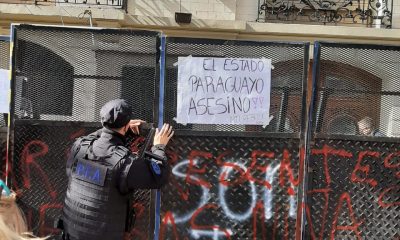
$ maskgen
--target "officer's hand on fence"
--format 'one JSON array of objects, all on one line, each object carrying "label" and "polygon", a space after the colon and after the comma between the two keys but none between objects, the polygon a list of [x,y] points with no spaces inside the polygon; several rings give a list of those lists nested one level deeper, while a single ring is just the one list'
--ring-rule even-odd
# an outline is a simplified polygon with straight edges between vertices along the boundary
[{"label": "officer's hand on fence", "polygon": [[138,119],[132,119],[134,120],[130,120],[129,125],[129,126],[133,133],[139,135],[140,131],[139,133],[139,128],[140,124],[145,122],[145,121]]},{"label": "officer's hand on fence", "polygon": [[153,142],[154,145],[160,144],[167,145],[169,141],[172,137],[174,135],[174,131],[172,130],[172,126],[171,126],[168,124],[164,124],[160,131],[157,127]]}]

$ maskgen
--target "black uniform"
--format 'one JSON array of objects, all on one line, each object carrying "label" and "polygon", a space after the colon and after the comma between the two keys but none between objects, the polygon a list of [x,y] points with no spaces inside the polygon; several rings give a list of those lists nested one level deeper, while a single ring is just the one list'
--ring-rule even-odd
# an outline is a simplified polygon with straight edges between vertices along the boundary
[{"label": "black uniform", "polygon": [[[70,157],[67,162],[67,174],[69,181],[62,217],[65,237],[71,240],[79,239],[91,240],[104,239],[117,240],[123,238],[127,222],[129,218],[128,214],[129,202],[129,193],[138,188],[150,189],[159,188],[168,181],[169,167],[167,161],[157,161],[139,158],[125,147],[125,136],[106,127],[85,137],[78,139],[72,147]],[[166,159],[163,145],[157,145],[152,147],[152,152]]]}]

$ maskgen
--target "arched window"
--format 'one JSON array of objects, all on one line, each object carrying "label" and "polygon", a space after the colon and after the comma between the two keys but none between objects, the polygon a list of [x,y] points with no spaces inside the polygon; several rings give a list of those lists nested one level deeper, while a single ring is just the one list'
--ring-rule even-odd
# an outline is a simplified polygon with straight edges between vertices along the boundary
[{"label": "arched window", "polygon": [[333,118],[329,123],[327,129],[327,133],[330,134],[352,135],[358,134],[357,133],[357,121],[352,117],[346,114],[344,115],[338,115]]}]

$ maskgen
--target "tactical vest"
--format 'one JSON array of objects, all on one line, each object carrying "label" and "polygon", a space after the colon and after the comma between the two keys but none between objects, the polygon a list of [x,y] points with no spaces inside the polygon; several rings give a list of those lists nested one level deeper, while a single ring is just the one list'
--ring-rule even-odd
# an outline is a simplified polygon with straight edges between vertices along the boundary
[{"label": "tactical vest", "polygon": [[92,147],[94,139],[83,139],[80,144],[80,148],[74,159],[65,200],[63,212],[64,233],[68,234],[69,239],[101,240],[116,240],[123,239],[123,235],[125,230],[126,217],[129,204],[129,198],[127,194],[121,194],[117,187],[120,176],[119,171],[119,162],[129,155],[129,150],[123,147],[117,147],[111,156],[100,158],[95,156],[92,151]]}]

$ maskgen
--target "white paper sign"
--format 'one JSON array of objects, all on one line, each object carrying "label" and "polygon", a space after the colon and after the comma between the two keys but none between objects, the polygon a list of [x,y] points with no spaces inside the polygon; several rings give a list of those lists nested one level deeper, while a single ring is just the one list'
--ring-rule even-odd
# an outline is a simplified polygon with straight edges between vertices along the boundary
[{"label": "white paper sign", "polygon": [[0,69],[0,113],[8,113],[9,111],[9,98],[10,86],[9,71],[5,69]]},{"label": "white paper sign", "polygon": [[178,57],[178,64],[177,114],[176,121],[183,124],[191,123],[204,124],[232,124],[261,125],[265,126],[269,124],[270,118],[269,112],[270,106],[271,76],[271,59],[225,58],[180,57]]}]

